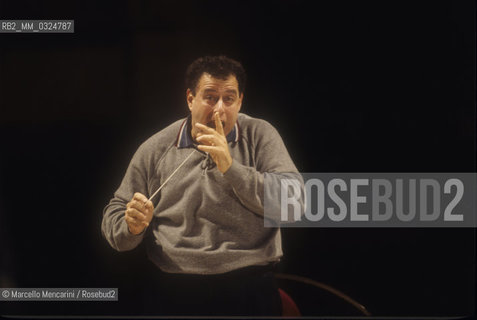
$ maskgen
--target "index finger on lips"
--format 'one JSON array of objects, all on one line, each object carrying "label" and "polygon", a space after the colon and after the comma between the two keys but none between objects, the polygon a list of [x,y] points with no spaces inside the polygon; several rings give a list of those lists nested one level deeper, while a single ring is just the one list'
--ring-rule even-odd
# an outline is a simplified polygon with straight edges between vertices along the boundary
[{"label": "index finger on lips", "polygon": [[225,136],[224,131],[220,117],[218,112],[215,112],[214,116],[216,129],[219,134]]}]

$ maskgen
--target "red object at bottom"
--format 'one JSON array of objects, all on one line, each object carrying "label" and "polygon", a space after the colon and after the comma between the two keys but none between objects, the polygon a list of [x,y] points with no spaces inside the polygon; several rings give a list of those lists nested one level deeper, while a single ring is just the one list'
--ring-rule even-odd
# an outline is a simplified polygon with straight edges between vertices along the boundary
[{"label": "red object at bottom", "polygon": [[282,304],[282,316],[289,317],[297,317],[301,316],[301,314],[296,304],[290,296],[285,292],[281,289],[278,289],[280,296]]}]

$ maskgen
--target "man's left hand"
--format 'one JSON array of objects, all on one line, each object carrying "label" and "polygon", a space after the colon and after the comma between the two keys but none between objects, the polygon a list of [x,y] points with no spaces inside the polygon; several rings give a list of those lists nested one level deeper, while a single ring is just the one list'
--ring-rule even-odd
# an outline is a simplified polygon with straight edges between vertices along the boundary
[{"label": "man's left hand", "polygon": [[216,130],[199,123],[194,124],[199,131],[196,136],[196,140],[199,142],[198,149],[209,153],[216,164],[218,169],[221,173],[225,173],[230,167],[232,163],[232,158],[228,149],[228,145],[221,121],[217,111],[214,116]]}]

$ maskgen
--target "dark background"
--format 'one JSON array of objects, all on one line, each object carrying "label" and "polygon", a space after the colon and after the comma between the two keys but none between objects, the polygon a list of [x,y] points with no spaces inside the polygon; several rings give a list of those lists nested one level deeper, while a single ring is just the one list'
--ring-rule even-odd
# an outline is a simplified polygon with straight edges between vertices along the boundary
[{"label": "dark background", "polygon": [[[279,130],[300,172],[475,172],[475,6],[473,1],[315,1],[313,5],[305,1],[244,2],[131,0],[127,1],[56,1],[42,2],[0,1],[0,19],[75,19],[75,34],[0,34],[0,286],[10,287],[120,287],[120,303],[0,303],[1,314],[132,314],[141,312],[135,299],[151,268],[142,246],[131,252],[119,253],[110,248],[100,233],[102,210],[121,181],[132,154],[141,142],[176,119],[187,115],[183,77],[186,66],[197,56],[224,53],[241,61],[249,75],[242,112],[268,120]],[[309,277],[339,289],[366,306],[374,316],[456,316],[474,313],[475,229],[283,229],[284,257],[278,271]],[[304,315],[350,315],[354,311],[336,299],[312,287],[284,282],[280,284],[296,300]]]}]

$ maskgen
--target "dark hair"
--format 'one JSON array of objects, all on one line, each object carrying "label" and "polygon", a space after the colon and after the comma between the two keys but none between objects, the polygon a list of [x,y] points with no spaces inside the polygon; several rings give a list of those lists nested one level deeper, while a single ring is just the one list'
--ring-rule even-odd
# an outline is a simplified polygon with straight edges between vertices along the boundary
[{"label": "dark hair", "polygon": [[223,55],[218,56],[207,56],[199,58],[192,62],[187,69],[185,77],[185,82],[186,88],[190,89],[195,96],[195,90],[201,77],[205,73],[209,73],[212,77],[224,80],[231,75],[235,76],[237,80],[239,93],[243,93],[246,81],[246,73],[240,62],[227,57]]}]

